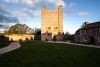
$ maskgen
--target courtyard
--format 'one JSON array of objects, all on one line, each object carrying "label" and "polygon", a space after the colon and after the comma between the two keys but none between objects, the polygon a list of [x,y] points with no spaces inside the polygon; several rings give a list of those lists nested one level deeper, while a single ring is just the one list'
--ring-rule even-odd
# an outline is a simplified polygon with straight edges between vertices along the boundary
[{"label": "courtyard", "polygon": [[62,67],[60,66],[65,67],[100,67],[100,49],[98,48],[86,47],[77,45],[73,45],[60,43],[51,43],[39,41],[28,41],[24,42],[20,42],[21,46],[20,48],[10,52],[3,54],[0,55],[0,67]]}]

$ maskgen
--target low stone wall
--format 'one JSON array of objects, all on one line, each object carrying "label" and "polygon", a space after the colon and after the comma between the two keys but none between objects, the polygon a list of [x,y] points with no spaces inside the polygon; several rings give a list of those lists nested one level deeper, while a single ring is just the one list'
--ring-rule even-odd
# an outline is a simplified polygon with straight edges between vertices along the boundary
[{"label": "low stone wall", "polygon": [[34,40],[34,35],[21,34],[9,34],[11,35],[6,35],[4,36],[9,37],[9,41],[13,41],[11,40],[15,41],[18,41],[23,40],[21,41],[30,40]]}]

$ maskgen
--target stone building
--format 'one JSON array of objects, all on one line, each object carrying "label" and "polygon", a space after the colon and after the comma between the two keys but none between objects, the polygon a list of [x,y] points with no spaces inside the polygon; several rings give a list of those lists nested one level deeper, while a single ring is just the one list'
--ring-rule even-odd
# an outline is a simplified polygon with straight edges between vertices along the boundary
[{"label": "stone building", "polygon": [[47,33],[42,33],[42,36],[41,37],[43,41],[49,41],[47,40],[51,41],[52,39],[52,33],[45,32]]},{"label": "stone building", "polygon": [[[41,15],[41,40],[47,40],[45,39],[52,40],[53,36],[58,34],[59,32],[62,33],[63,33],[63,7],[62,2],[60,2],[58,8],[58,10],[49,10],[45,8],[47,7],[43,6],[41,12],[42,17]],[[49,36],[49,37],[47,36],[48,34]],[[47,32],[48,32],[48,33],[47,34]],[[51,35],[49,35],[49,34],[50,34]],[[45,37],[45,35],[46,35],[46,36]]]},{"label": "stone building", "polygon": [[85,21],[85,25],[76,31],[75,36],[75,42],[79,43],[83,43],[90,44],[100,45],[100,21],[92,23],[88,23],[88,25]]}]

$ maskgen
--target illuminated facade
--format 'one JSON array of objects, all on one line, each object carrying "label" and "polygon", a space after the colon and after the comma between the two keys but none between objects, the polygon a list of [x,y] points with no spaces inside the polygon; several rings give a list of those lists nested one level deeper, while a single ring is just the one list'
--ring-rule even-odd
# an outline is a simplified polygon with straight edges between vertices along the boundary
[{"label": "illuminated facade", "polygon": [[[63,33],[63,8],[62,4],[59,4],[58,9],[59,10],[49,10],[45,8],[47,7],[43,6],[41,12],[42,17],[41,15],[41,40],[42,38],[42,40],[46,39],[46,36],[45,38],[43,34],[42,36],[42,34],[47,33],[51,33],[52,35],[50,36],[54,37],[53,36],[58,34],[59,33]],[[50,38],[50,37],[49,36],[49,38]]]}]

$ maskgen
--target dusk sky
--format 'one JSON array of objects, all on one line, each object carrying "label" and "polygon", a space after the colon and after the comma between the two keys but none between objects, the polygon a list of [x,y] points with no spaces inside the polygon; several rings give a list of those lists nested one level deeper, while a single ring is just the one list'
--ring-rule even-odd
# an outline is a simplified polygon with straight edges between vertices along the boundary
[{"label": "dusk sky", "polygon": [[[19,23],[27,24],[29,27],[33,28],[37,27],[35,28],[41,28],[41,9],[42,5],[45,5],[47,9],[57,9],[58,4],[60,0],[0,0],[0,26],[3,25],[10,25],[14,24],[18,22]],[[74,34],[76,30],[80,28],[83,22],[87,21],[91,23],[93,22],[100,21],[100,0],[62,0],[63,6],[64,6],[63,21],[63,26],[64,32],[68,32],[67,31],[71,33],[72,34]],[[1,26],[0,28],[2,28]]]}]

